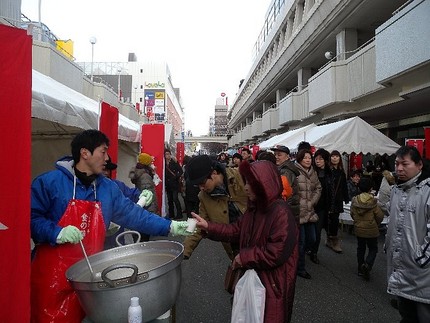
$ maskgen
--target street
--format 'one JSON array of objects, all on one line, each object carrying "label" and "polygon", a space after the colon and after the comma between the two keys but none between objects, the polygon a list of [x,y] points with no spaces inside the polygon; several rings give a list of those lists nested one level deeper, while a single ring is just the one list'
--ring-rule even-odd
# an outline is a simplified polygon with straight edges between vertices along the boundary
[{"label": "street", "polygon": [[[382,250],[384,236],[379,237],[379,252],[368,283],[357,275],[356,252],[356,237],[346,231],[341,233],[343,253],[337,254],[322,245],[319,252],[320,264],[316,265],[306,258],[306,270],[312,275],[312,279],[308,280],[298,277],[297,280],[292,323],[308,322],[396,322],[400,321],[400,316],[396,310],[390,306],[390,296],[386,292],[386,258]],[[220,243],[204,239],[195,251],[190,259],[182,261],[182,284],[180,294],[176,303],[175,316],[177,323],[209,323],[230,322],[231,307],[230,302],[230,295],[223,288],[224,277],[229,261]],[[323,232],[323,242],[325,237]]]}]

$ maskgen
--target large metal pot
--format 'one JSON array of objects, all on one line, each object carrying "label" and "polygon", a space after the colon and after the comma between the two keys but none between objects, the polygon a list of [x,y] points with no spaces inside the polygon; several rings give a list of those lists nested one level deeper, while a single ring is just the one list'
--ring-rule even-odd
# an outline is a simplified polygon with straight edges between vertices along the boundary
[{"label": "large metal pot", "polygon": [[66,271],[66,276],[77,294],[80,302],[88,317],[94,322],[113,322],[117,323],[127,322],[128,310],[131,297],[139,297],[143,315],[144,323],[153,320],[166,312],[173,307],[180,290],[181,274],[181,262],[183,258],[183,245],[174,241],[158,240],[122,246],[101,252],[88,257],[94,272],[93,276],[90,271],[85,259],[74,264]]}]

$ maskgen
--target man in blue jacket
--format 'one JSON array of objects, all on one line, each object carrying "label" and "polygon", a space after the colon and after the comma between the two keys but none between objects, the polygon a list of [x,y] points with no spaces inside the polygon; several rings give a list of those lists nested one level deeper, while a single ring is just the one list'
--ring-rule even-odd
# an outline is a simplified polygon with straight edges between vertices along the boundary
[{"label": "man in blue jacket", "polygon": [[91,255],[102,250],[106,231],[111,221],[125,227],[154,236],[186,235],[187,221],[172,221],[151,213],[126,198],[115,183],[103,175],[103,170],[108,160],[108,152],[109,140],[106,135],[97,130],[87,130],[78,134],[71,142],[72,156],[65,157],[56,162],[56,169],[34,178],[31,189],[31,234],[36,246],[36,252],[32,263],[31,282],[32,321],[43,322],[58,319],[58,321],[79,322],[85,317],[75,294],[66,280],[65,271],[77,261],[83,258],[83,252],[78,243],[85,247],[87,254]]}]

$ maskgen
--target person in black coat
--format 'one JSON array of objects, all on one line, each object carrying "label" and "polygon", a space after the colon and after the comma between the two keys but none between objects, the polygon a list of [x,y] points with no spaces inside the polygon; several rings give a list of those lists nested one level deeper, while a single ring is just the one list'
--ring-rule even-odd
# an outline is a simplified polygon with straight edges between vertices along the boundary
[{"label": "person in black coat", "polygon": [[344,211],[343,206],[343,202],[348,203],[349,201],[348,191],[346,179],[346,175],[343,168],[341,154],[336,149],[330,153],[330,172],[327,178],[327,182],[329,194],[328,199],[328,236],[326,246],[330,248],[337,253],[341,253],[342,251],[339,238],[338,239],[339,215]]},{"label": "person in black coat", "polygon": [[[168,215],[170,219],[182,219],[182,209],[181,204],[178,197],[180,185],[180,179],[183,172],[181,166],[172,158],[171,151],[166,148],[164,153],[165,159],[165,186],[168,202]],[[176,217],[175,214],[175,206],[176,208]]]}]

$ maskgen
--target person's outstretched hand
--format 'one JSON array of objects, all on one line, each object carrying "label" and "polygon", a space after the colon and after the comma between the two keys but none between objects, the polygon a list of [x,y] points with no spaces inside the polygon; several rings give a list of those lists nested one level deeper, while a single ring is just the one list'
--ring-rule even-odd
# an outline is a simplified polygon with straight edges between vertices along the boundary
[{"label": "person's outstretched hand", "polygon": [[197,214],[193,212],[191,212],[191,214],[197,221],[197,222],[196,226],[201,229],[207,229],[208,227],[208,222]]},{"label": "person's outstretched hand", "polygon": [[57,243],[62,244],[67,243],[71,243],[75,244],[82,240],[83,238],[82,232],[76,227],[72,225],[68,225],[70,226],[67,226],[62,229],[57,237]]},{"label": "person's outstretched hand", "polygon": [[141,206],[141,207],[145,207],[150,205],[152,203],[153,199],[153,194],[151,191],[147,190],[143,190],[140,195],[137,204]]},{"label": "person's outstretched hand", "polygon": [[170,226],[170,232],[172,235],[173,236],[186,236],[194,234],[191,232],[186,231],[186,230],[188,226],[188,222],[186,221],[178,221],[172,220]]}]

